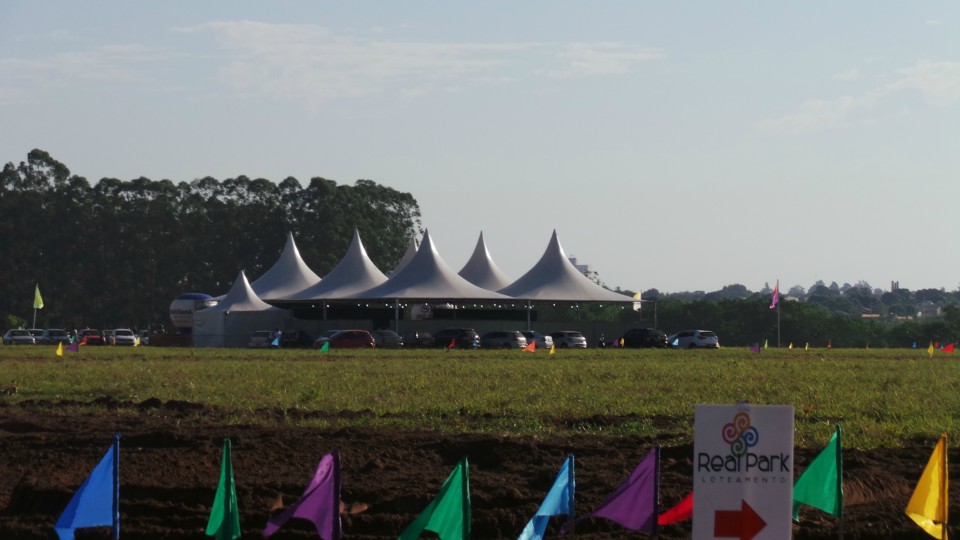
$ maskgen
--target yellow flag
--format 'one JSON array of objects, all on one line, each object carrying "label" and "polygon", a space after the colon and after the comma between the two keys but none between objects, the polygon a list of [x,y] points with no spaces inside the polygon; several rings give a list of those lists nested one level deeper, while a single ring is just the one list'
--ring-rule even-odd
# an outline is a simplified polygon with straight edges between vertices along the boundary
[{"label": "yellow flag", "polygon": [[134,346],[140,346],[141,344],[140,337],[138,336],[136,336],[134,342]]},{"label": "yellow flag", "polygon": [[935,350],[932,342],[931,341],[927,351],[930,357],[931,357],[935,354],[934,353]]},{"label": "yellow flag", "polygon": [[768,341],[766,338],[764,344],[763,348],[765,349],[768,349]]},{"label": "yellow flag", "polygon": [[59,341],[58,346],[56,352],[56,356],[61,357],[63,356],[63,343]]},{"label": "yellow flag", "polygon": [[809,350],[810,348],[808,341],[805,345],[805,350]]},{"label": "yellow flag", "polygon": [[935,538],[947,538],[944,528],[948,520],[948,477],[946,440],[948,436],[944,433],[940,438],[919,480],[912,496],[906,508],[906,514],[918,524],[922,529]]},{"label": "yellow flag", "polygon": [[42,298],[40,293],[38,283],[35,289],[35,297],[33,307],[35,309],[42,309],[44,306]]},{"label": "yellow flag", "polygon": [[619,341],[619,345],[621,348],[624,347],[624,339],[622,336]]},{"label": "yellow flag", "polygon": [[793,344],[791,341],[788,347],[788,349],[793,349]]},{"label": "yellow flag", "polygon": [[551,345],[551,347],[549,353],[551,355],[555,354],[556,352],[555,345]]}]

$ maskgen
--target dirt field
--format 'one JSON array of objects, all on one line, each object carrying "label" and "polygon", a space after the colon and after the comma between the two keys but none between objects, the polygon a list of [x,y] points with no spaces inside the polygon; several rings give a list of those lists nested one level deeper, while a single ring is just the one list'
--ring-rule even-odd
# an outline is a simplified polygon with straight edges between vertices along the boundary
[{"label": "dirt field", "polygon": [[[107,449],[115,431],[121,432],[121,487],[122,539],[201,539],[217,485],[223,437],[230,437],[244,538],[262,538],[261,530],[280,500],[290,505],[298,498],[321,456],[331,449],[341,448],[345,538],[395,538],[437,493],[439,487],[461,456],[469,455],[474,539],[516,538],[545,495],[567,453],[576,454],[576,513],[586,514],[600,504],[632,470],[655,441],[632,438],[569,437],[546,440],[467,435],[452,436],[428,432],[393,432],[231,425],[217,412],[198,405],[147,400],[130,408],[117,409],[114,403],[101,403],[107,412],[98,415],[72,413],[62,404],[0,405],[0,539],[51,539],[54,523],[73,493]],[[929,538],[902,512],[934,445],[924,441],[904,450],[844,451],[846,507],[845,539]],[[691,448],[663,440],[661,500],[665,510],[691,489]],[[794,539],[837,538],[836,520],[812,509],[801,514],[802,522],[794,527]],[[590,539],[643,537],[603,520],[584,522],[577,526],[575,538]],[[272,538],[317,538],[311,524],[294,520]],[[660,538],[689,538],[691,524],[664,527]],[[797,449],[797,469],[802,470],[818,450]],[[77,539],[110,537],[106,528],[77,534]],[[557,521],[552,519],[548,537],[557,537]]]}]

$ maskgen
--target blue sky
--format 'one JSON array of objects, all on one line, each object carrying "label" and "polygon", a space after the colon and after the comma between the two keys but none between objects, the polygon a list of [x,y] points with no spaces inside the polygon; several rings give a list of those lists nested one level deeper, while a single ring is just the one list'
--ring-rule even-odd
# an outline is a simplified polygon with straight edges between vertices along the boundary
[{"label": "blue sky", "polygon": [[714,290],[736,282],[756,291],[779,278],[782,286],[866,280],[874,287],[957,288],[960,283],[960,250],[956,248],[960,183],[960,9],[959,2],[444,2],[30,2],[15,0],[0,3],[0,162],[20,162],[33,147],[43,149],[92,182],[104,177],[186,181],[210,175],[221,180],[239,175],[278,181],[293,175],[305,185],[316,175],[347,184],[363,177],[414,194],[442,258],[457,271],[468,260],[481,230],[495,262],[516,279],[537,262],[555,228],[566,252],[594,269],[608,286],[635,290]]}]

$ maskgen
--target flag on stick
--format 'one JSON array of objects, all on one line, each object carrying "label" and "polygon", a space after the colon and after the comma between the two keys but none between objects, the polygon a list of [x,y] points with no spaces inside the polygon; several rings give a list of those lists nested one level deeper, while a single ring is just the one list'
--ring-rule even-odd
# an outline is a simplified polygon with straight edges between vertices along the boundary
[{"label": "flag on stick", "polygon": [[111,526],[113,530],[113,539],[119,539],[119,443],[120,437],[119,433],[114,436],[114,442],[100,461],[76,492],[55,524],[55,531],[61,540],[73,540],[75,529],[88,527]]},{"label": "flag on stick", "polygon": [[934,355],[935,349],[932,341],[927,349],[929,357],[933,358],[931,357]]},{"label": "flag on stick", "polygon": [[806,342],[805,345],[805,350],[809,351],[808,350],[810,349],[809,342]]},{"label": "flag on stick", "polygon": [[38,283],[35,288],[35,296],[33,304],[33,309],[42,309],[44,306],[44,304],[40,293]]},{"label": "flag on stick", "polygon": [[757,343],[750,346],[750,350],[751,352],[760,353],[761,349],[759,343]]},{"label": "flag on stick", "polygon": [[918,482],[914,492],[906,508],[906,514],[912,519],[925,531],[933,537],[946,539],[946,527],[948,520],[948,479],[947,456],[947,436],[944,432],[939,440]]},{"label": "flag on stick", "polygon": [[788,348],[789,349],[793,349],[793,344],[794,343],[790,342]]},{"label": "flag on stick", "polygon": [[552,355],[556,354],[556,351],[555,344],[552,344],[550,350],[549,349],[549,354]]},{"label": "flag on stick", "polygon": [[79,350],[81,343],[78,341],[70,344],[67,348],[67,350],[75,352],[79,352]]},{"label": "flag on stick", "polygon": [[456,346],[456,340],[455,338],[451,338],[451,340],[447,348],[450,349],[454,349]]},{"label": "flag on stick", "polygon": [[843,512],[842,445],[842,432],[838,424],[834,433],[827,445],[810,464],[796,482],[794,486],[793,505],[793,521],[798,521],[800,506],[804,504],[817,508],[836,517],[842,518]]},{"label": "flag on stick", "polygon": [[225,437],[224,441],[220,479],[205,533],[208,536],[212,536],[218,540],[234,540],[241,537],[238,507],[232,466],[231,449],[231,440]]},{"label": "flag on stick", "polygon": [[463,457],[445,481],[442,486],[438,495],[427,507],[399,536],[398,540],[417,540],[425,529],[434,532],[443,540],[469,540],[471,527],[468,464],[467,457]]},{"label": "flag on stick", "polygon": [[263,532],[264,537],[271,536],[293,517],[310,521],[314,524],[320,537],[325,540],[337,540],[341,539],[340,500],[340,489],[341,483],[339,450],[334,450],[322,458],[311,480],[300,499],[294,504],[271,518]]},{"label": "flag on stick", "polygon": [[551,488],[536,513],[526,525],[517,540],[538,540],[542,539],[551,516],[566,515],[570,521],[574,519],[574,497],[575,493],[574,456],[570,454],[564,462]]},{"label": "flag on stick", "polygon": [[330,341],[325,341],[319,350],[319,352],[329,352],[330,348]]},{"label": "flag on stick", "polygon": [[775,309],[779,302],[779,280],[777,280],[772,296],[771,303],[769,307],[771,309]]},{"label": "flag on stick", "polygon": [[763,347],[764,350],[768,349],[768,339],[765,339]]},{"label": "flag on stick", "polygon": [[59,342],[58,345],[56,352],[56,356],[61,357],[63,356],[63,351],[64,351],[62,342]]},{"label": "flag on stick", "polygon": [[658,516],[658,525],[661,526],[692,519],[694,501],[692,492],[686,495],[678,504]]},{"label": "flag on stick", "polygon": [[[658,534],[659,447],[654,447],[644,458],[624,483],[596,510],[578,520],[595,517],[602,517],[618,523],[625,528],[654,536]],[[568,531],[573,523],[568,523],[562,530]]]},{"label": "flag on stick", "polygon": [[532,339],[529,344],[525,346],[522,350],[524,352],[530,352],[532,353],[536,351],[536,340]]},{"label": "flag on stick", "polygon": [[946,353],[953,353],[954,351],[954,343],[949,343],[951,344],[945,345],[942,349],[942,351]]}]

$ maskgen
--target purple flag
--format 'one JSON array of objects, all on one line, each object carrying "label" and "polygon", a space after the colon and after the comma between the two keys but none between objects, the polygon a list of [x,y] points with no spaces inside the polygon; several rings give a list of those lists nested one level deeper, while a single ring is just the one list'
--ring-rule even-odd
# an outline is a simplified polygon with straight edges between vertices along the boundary
[{"label": "purple flag", "polygon": [[759,342],[754,344],[750,346],[750,351],[753,352],[759,353],[761,352],[761,348]]},{"label": "purple flag", "polygon": [[777,280],[773,293],[770,306],[768,307],[771,309],[775,309],[779,303],[779,280]]},{"label": "purple flag", "polygon": [[264,536],[268,537],[277,531],[291,518],[300,518],[313,522],[321,538],[325,540],[341,540],[340,503],[340,465],[339,450],[334,450],[322,458],[311,481],[298,501],[270,519],[263,532]]},{"label": "purple flag", "polygon": [[651,535],[657,535],[658,529],[659,497],[659,446],[649,451],[630,476],[598,509],[582,518],[601,517],[614,521],[626,528]]},{"label": "purple flag", "polygon": [[80,346],[79,342],[72,342],[67,348],[67,350],[75,352],[79,352],[79,348]]}]

